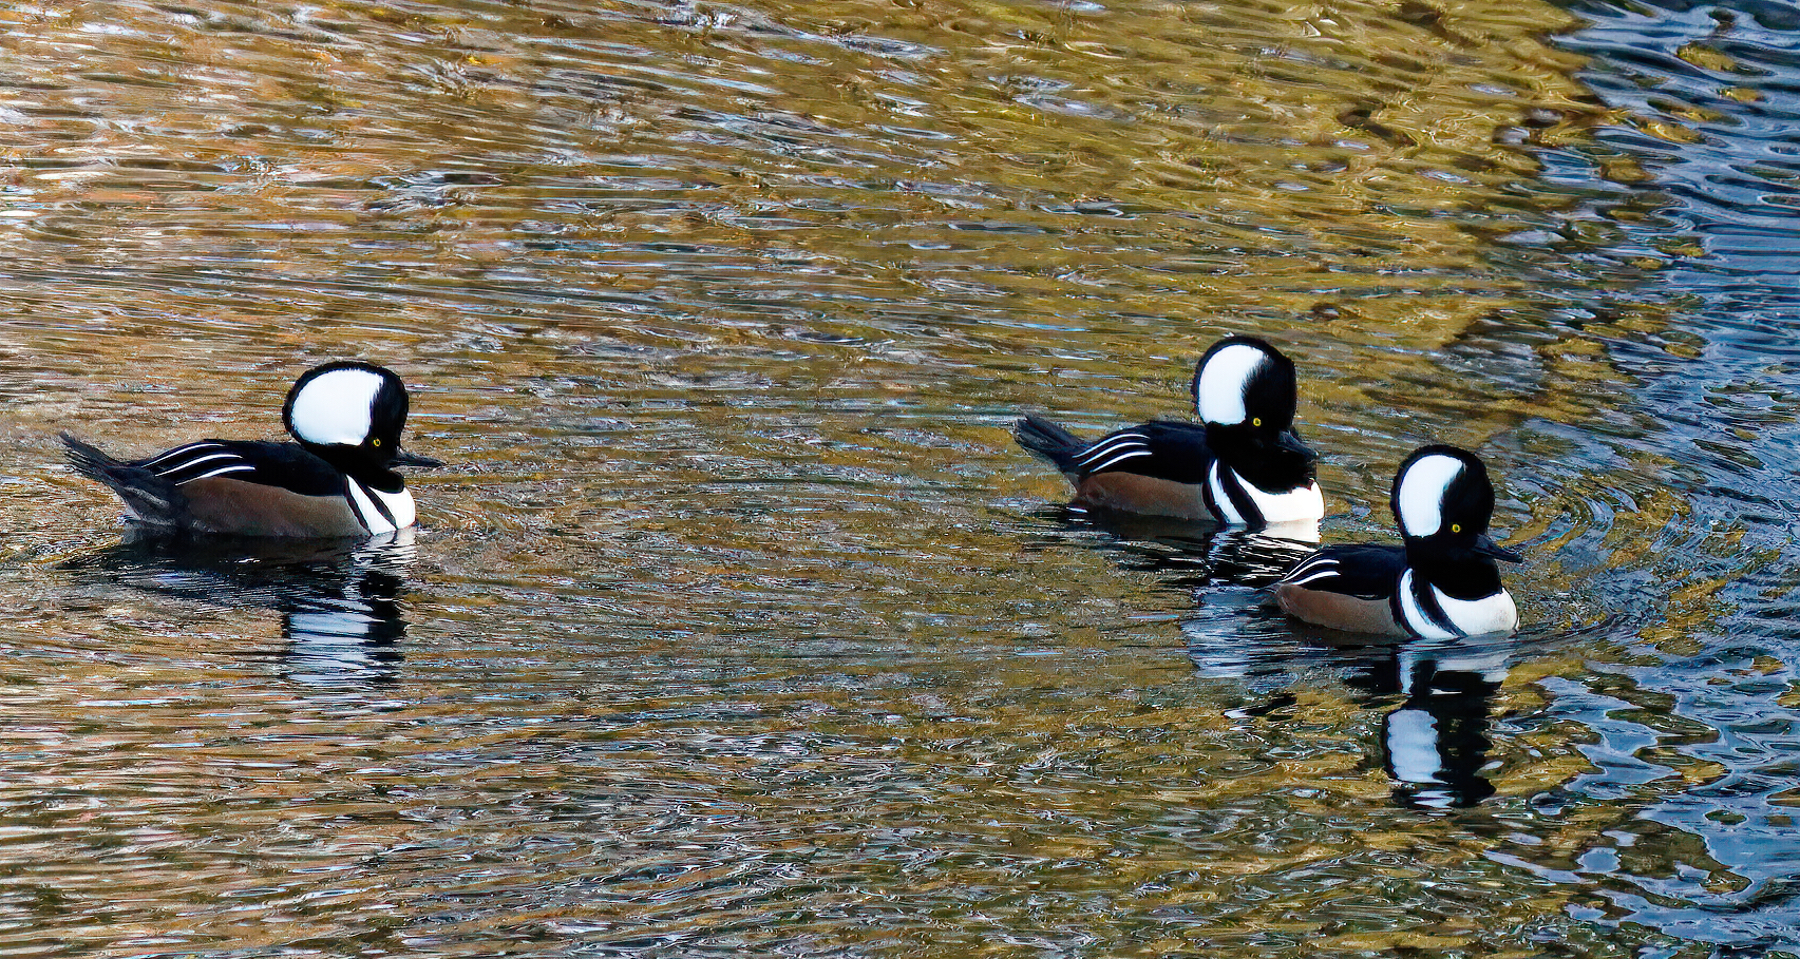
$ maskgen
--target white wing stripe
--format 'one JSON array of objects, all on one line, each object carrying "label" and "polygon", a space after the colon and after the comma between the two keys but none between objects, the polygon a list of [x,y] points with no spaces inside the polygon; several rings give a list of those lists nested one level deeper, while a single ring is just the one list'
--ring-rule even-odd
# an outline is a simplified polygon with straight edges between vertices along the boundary
[{"label": "white wing stripe", "polygon": [[1281,582],[1292,582],[1301,577],[1305,577],[1317,572],[1324,572],[1328,571],[1335,575],[1339,560],[1333,557],[1318,555],[1313,555],[1303,560],[1291,570],[1282,578]]},{"label": "white wing stripe", "polygon": [[1299,579],[1288,578],[1281,581],[1283,585],[1296,586],[1303,586],[1309,583],[1325,579],[1334,579],[1340,576],[1338,571],[1331,569],[1326,569],[1315,572]]},{"label": "white wing stripe", "polygon": [[190,468],[209,461],[221,459],[235,459],[241,461],[235,454],[228,452],[220,452],[195,458],[181,462],[167,468],[157,471],[157,476],[164,476]]},{"label": "white wing stripe", "polygon": [[190,453],[204,448],[218,448],[220,444],[209,442],[199,442],[178,447],[159,455],[140,464],[140,468],[149,468],[168,459]]},{"label": "white wing stripe", "polygon": [[233,472],[249,471],[254,472],[256,467],[251,464],[240,464],[221,467],[192,478],[180,481],[175,485],[184,485],[198,480],[210,478]]},{"label": "white wing stripe", "polygon": [[1121,443],[1135,444],[1143,442],[1146,438],[1141,434],[1130,432],[1108,435],[1096,441],[1083,451],[1083,455],[1091,455],[1098,451],[1110,446]]},{"label": "white wing stripe", "polygon": [[1077,462],[1085,463],[1104,458],[1117,450],[1129,448],[1147,449],[1145,442],[1146,438],[1139,434],[1127,433],[1103,439],[1077,455]]},{"label": "white wing stripe", "polygon": [[1152,455],[1149,450],[1136,450],[1125,452],[1096,466],[1084,467],[1088,473],[1096,473],[1104,470],[1119,462],[1136,457]]}]

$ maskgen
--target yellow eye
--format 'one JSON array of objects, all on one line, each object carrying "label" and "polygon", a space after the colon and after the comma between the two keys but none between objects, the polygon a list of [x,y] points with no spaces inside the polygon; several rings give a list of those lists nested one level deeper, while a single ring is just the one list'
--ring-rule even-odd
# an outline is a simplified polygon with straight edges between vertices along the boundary
[{"label": "yellow eye", "polygon": [[1460,533],[1461,529],[1460,524],[1452,524],[1451,529],[1451,533]]},{"label": "yellow eye", "polygon": [[371,440],[373,446],[377,448],[381,446],[381,441],[378,437]]},{"label": "yellow eye", "polygon": [[1253,418],[1252,423],[1253,427],[1262,427],[1262,422],[1261,418]]}]

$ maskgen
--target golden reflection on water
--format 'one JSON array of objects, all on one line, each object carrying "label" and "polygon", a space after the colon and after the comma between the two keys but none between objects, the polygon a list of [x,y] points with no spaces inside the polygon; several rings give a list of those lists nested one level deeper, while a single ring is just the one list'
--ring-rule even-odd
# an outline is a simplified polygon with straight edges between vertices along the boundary
[{"label": "golden reflection on water", "polygon": [[[1431,438],[1502,452],[1502,533],[1539,540],[1517,590],[1545,631],[1600,619],[1583,587],[1597,566],[1654,564],[1646,551],[1691,542],[1679,499],[1644,488],[1676,465],[1652,450],[1564,484],[1554,438],[1520,451],[1508,432],[1528,419],[1642,435],[1648,426],[1614,402],[1633,377],[1608,354],[1607,335],[1669,326],[1656,307],[1624,308],[1585,327],[1545,321],[1543,283],[1627,287],[1656,265],[1641,258],[1581,275],[1533,234],[1582,198],[1541,188],[1537,152],[1613,121],[1545,37],[1575,22],[1547,3],[620,3],[68,4],[0,12],[0,353],[14,449],[5,578],[18,603],[2,620],[11,767],[0,942],[23,951],[208,949],[486,954],[498,943],[582,942],[634,955],[795,945],[803,952],[1389,954],[1398,949],[1525,953],[1555,939],[1588,956],[1634,953],[1571,915],[1601,902],[1579,884],[1544,880],[1620,824],[1620,809],[1549,815],[1537,803],[1591,767],[1573,723],[1530,723],[1581,657],[1550,649],[1519,663],[1494,695],[1493,801],[1452,816],[1399,807],[1376,748],[1393,695],[1363,695],[1322,666],[1264,717],[1243,684],[1195,677],[1174,624],[1196,601],[1093,535],[1031,512],[1063,494],[1005,435],[1016,410],[1051,409],[1095,428],[1180,410],[1192,358],[1224,331],[1260,331],[1285,343],[1303,371],[1302,430],[1321,450],[1337,536],[1384,533],[1392,464]],[[311,362],[345,354],[391,363],[416,386],[413,446],[452,465],[416,483],[424,520],[393,685],[323,689],[286,678],[282,618],[266,608],[69,583],[56,564],[111,542],[114,505],[54,466],[53,431],[67,427],[133,453],[202,436],[272,435],[286,385]],[[1696,584],[1658,642],[1713,614]],[[1714,868],[1690,842],[1668,860]]]},{"label": "golden reflection on water", "polygon": [[1454,13],[1382,3],[1017,9],[985,4],[834,3],[769,9],[623,5],[618,9],[392,8],[358,3],[302,12],[111,7],[19,24],[6,42],[23,66],[81,62],[87,69],[18,100],[16,214],[33,213],[13,239],[63,237],[76,264],[131,268],[253,264],[296,283],[376,258],[393,277],[461,276],[537,266],[627,294],[668,291],[663,251],[642,249],[650,236],[706,252],[709,282],[782,261],[847,285],[915,285],[937,271],[1020,298],[1027,314],[1061,315],[1066,300],[1102,297],[1115,315],[1168,316],[1170,299],[1195,297],[1189,317],[1248,311],[1300,317],[1322,307],[1355,310],[1347,326],[1422,347],[1438,346],[1483,308],[1458,306],[1468,295],[1516,285],[1472,239],[1517,229],[1506,213],[1532,208],[1514,189],[1537,169],[1523,143],[1595,119],[1593,99],[1567,75],[1578,64],[1533,38],[1570,20],[1546,5],[1460,4]]}]

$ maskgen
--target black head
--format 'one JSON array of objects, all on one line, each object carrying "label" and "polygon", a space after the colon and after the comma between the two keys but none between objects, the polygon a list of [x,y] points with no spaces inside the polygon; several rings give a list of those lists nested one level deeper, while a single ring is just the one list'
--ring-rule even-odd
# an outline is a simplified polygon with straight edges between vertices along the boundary
[{"label": "black head", "polygon": [[1444,445],[1430,445],[1414,451],[1401,465],[1392,488],[1391,505],[1406,543],[1410,564],[1429,579],[1439,580],[1446,569],[1468,564],[1491,570],[1497,587],[1497,570],[1493,561],[1521,562],[1522,556],[1497,545],[1487,535],[1496,497],[1483,462],[1471,452]]},{"label": "black head", "polygon": [[1250,336],[1230,336],[1214,344],[1200,359],[1191,385],[1197,413],[1206,426],[1208,442],[1216,455],[1240,475],[1264,490],[1281,491],[1310,484],[1317,455],[1303,444],[1292,429],[1297,407],[1297,379],[1294,364],[1266,341]]},{"label": "black head", "polygon": [[408,397],[401,379],[387,368],[360,361],[339,361],[316,367],[303,374],[287,394],[282,417],[289,432],[306,448],[349,473],[385,472],[396,466],[438,466],[438,461],[405,452],[399,444],[408,411]]}]

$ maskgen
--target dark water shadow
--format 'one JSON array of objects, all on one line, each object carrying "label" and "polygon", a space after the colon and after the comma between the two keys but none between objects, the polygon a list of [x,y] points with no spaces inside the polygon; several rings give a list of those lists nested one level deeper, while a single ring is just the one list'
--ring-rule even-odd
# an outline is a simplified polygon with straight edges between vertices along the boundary
[{"label": "dark water shadow", "polygon": [[283,644],[278,657],[283,678],[311,685],[371,685],[392,681],[400,663],[407,626],[401,599],[416,552],[412,529],[368,539],[294,541],[228,538],[174,538],[133,531],[117,545],[64,562],[59,568],[94,585],[153,594],[232,610],[274,610],[280,614]]},{"label": "dark water shadow", "polygon": [[1192,589],[1225,585],[1259,587],[1271,583],[1317,546],[1315,526],[1312,540],[1285,538],[1282,527],[1258,530],[1224,526],[1212,521],[1183,519],[1069,506],[1044,506],[1031,514],[1047,525],[1072,535],[1042,540],[1038,546],[1082,542],[1115,556],[1124,568],[1161,575],[1171,587]]}]

